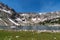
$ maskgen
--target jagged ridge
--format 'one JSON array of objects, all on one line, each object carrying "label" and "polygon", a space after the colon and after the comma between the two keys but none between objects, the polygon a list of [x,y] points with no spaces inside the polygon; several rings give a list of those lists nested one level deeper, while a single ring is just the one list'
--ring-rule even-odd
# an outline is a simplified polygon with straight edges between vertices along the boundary
[{"label": "jagged ridge", "polygon": [[60,19],[60,11],[54,12],[42,13],[18,13],[13,9],[9,7],[8,6],[3,4],[4,3],[0,3],[0,25],[3,26],[10,26],[14,25],[18,26],[23,25],[21,26],[26,25],[30,25],[39,24],[37,23],[41,24],[41,21],[43,24],[43,22],[51,20],[52,21],[54,21],[55,19],[55,21],[59,19]]}]

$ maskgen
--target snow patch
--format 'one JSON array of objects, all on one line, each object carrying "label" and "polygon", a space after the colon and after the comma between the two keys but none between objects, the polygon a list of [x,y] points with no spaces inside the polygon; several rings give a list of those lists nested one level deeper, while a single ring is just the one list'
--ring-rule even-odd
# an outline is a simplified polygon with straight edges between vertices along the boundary
[{"label": "snow patch", "polygon": [[0,9],[0,10],[5,12],[11,14],[11,11],[3,10],[5,9]]},{"label": "snow patch", "polygon": [[19,18],[15,19],[18,21],[23,21]]},{"label": "snow patch", "polygon": [[8,18],[13,24],[18,25],[20,25],[12,20],[12,19]]},{"label": "snow patch", "polygon": [[0,20],[2,20],[1,17]]}]

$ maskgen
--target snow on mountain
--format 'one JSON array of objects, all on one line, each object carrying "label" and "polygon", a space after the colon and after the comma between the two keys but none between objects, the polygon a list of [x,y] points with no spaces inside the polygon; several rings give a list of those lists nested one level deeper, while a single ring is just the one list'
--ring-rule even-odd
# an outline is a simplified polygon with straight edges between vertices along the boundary
[{"label": "snow on mountain", "polygon": [[8,18],[13,24],[18,25],[20,25],[12,20],[12,19]]},{"label": "snow on mountain", "polygon": [[20,13],[18,14],[15,10],[11,8],[6,5],[5,5],[2,3],[0,3],[0,25],[6,26],[10,26],[14,25],[19,26],[23,24],[32,24],[42,22],[49,20],[55,19],[56,18],[60,18],[60,11],[53,12],[49,12],[39,13],[30,13],[32,12],[28,13]]}]

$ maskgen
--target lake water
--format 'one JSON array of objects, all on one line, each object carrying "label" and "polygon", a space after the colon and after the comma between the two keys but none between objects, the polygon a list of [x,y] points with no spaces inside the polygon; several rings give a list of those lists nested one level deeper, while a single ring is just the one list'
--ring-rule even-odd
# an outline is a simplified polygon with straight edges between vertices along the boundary
[{"label": "lake water", "polygon": [[12,27],[3,26],[0,26],[0,29],[8,29],[19,30],[60,30],[60,26],[46,26],[40,25],[42,26],[22,26],[16,27],[18,26],[14,27],[10,28]]}]

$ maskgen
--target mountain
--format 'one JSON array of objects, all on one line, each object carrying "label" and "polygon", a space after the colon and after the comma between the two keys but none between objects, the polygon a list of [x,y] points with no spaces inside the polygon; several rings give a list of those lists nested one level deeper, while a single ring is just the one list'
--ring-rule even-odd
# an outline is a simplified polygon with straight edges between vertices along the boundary
[{"label": "mountain", "polygon": [[13,23],[9,21],[8,17],[9,19],[11,16],[11,18],[15,17],[16,13],[14,9],[11,8],[6,5],[5,5],[2,3],[0,3],[0,25],[2,26],[6,26],[13,25]]},{"label": "mountain", "polygon": [[50,12],[48,12],[44,13],[46,12],[42,13],[34,13],[36,12],[23,13],[19,12],[21,13],[18,13],[13,9],[2,3],[0,3],[0,26],[24,26],[28,25],[26,26],[30,25],[34,25],[39,24],[39,25],[43,24],[47,24],[58,23],[59,25],[60,21],[60,11]]}]

